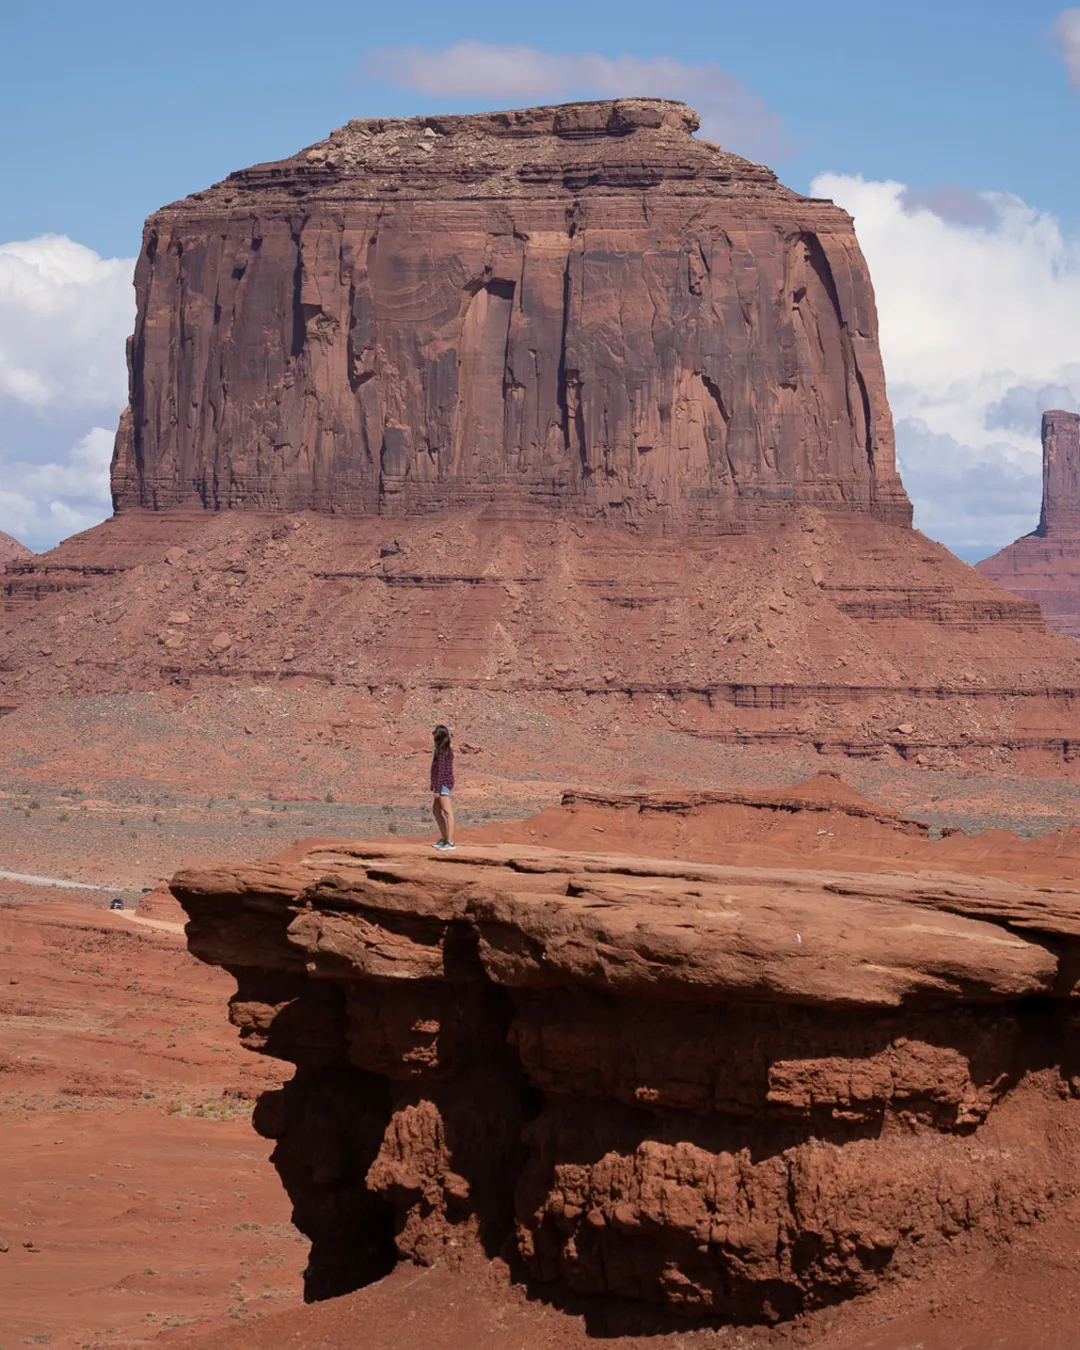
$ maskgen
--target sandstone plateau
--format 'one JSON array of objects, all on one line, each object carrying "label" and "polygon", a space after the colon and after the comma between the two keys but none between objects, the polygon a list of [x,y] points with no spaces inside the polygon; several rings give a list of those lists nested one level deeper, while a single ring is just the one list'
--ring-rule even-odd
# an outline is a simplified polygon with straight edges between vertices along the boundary
[{"label": "sandstone plateau", "polygon": [[979,571],[1015,594],[1037,602],[1045,619],[1054,629],[1071,637],[1080,637],[1080,415],[1062,411],[1050,411],[1044,414],[1042,426],[1043,460],[1043,501],[1038,529],[978,564]]},{"label": "sandstone plateau", "polygon": [[[113,518],[44,555],[7,563],[0,634],[0,785],[12,866],[141,884],[172,872],[201,980],[181,961],[177,902],[159,889],[107,922],[36,900],[11,916],[4,1110],[51,1110],[18,1128],[5,1186],[40,1243],[1,1254],[19,1276],[4,1332],[26,1339],[82,1330],[123,1302],[123,1334],[144,1342],[169,1290],[174,1311],[223,1321],[214,1346],[373,1346],[564,1348],[624,1329],[727,1324],[664,1339],[678,1345],[959,1350],[958,1336],[878,1331],[891,1296],[934,1311],[928,1288],[998,1291],[989,1325],[1068,1350],[1080,1272],[1074,1244],[1080,838],[938,834],[951,813],[989,821],[991,796],[1074,815],[1076,786],[1014,777],[1076,773],[1080,655],[1038,612],[915,531],[895,464],[870,281],[847,215],[784,189],[770,172],[693,137],[696,116],[681,103],[629,99],[465,117],[355,122],[287,160],[246,170],[151,217],[138,263],[129,402],[116,439]],[[412,839],[434,721],[455,727],[464,823],[547,807],[530,818],[465,829],[449,858]],[[259,1323],[266,1306],[293,1300],[296,1233],[276,1219],[282,1195],[244,1121],[207,1129],[212,1065],[226,1102],[258,1085],[255,1119],[310,1247],[305,1292],[348,1298]],[[936,804],[935,830],[823,776],[776,793],[751,788],[837,758]],[[21,1171],[69,1083],[104,1105],[58,1164]],[[116,1118],[137,1189],[67,1191]],[[226,997],[226,971],[247,1068],[204,1032],[202,1005]],[[257,864],[251,829],[325,831]],[[143,1127],[192,1165],[161,1184]],[[171,979],[189,982],[192,1015],[161,1019]],[[117,982],[135,1056],[109,1021]],[[21,988],[15,953],[33,948],[33,987]],[[143,979],[131,953],[160,944]],[[980,1297],[949,1294],[957,1318]],[[72,978],[46,980],[58,952]],[[173,1324],[161,1344],[194,1344]]]},{"label": "sandstone plateau", "polygon": [[[415,842],[309,842],[275,862],[180,872],[171,887],[187,911],[190,951],[237,978],[230,1014],[247,1046],[297,1065],[294,1078],[260,1098],[255,1128],[276,1142],[273,1159],[312,1245],[305,1285],[310,1298],[340,1294],[382,1276],[399,1260],[426,1266],[501,1255],[538,1296],[559,1306],[648,1307],[681,1317],[771,1322],[860,1294],[944,1260],[950,1250],[983,1251],[1009,1241],[1069,1200],[1080,1109],[1076,1106],[1075,1007],[1080,891],[955,872],[908,874],[799,868],[788,862],[769,868],[513,843],[470,843],[443,857]],[[919,841],[920,829],[824,785],[777,799],[714,806],[866,823],[880,837]],[[709,801],[608,800],[607,812],[698,813]],[[570,799],[561,810],[567,818],[596,807]]]}]

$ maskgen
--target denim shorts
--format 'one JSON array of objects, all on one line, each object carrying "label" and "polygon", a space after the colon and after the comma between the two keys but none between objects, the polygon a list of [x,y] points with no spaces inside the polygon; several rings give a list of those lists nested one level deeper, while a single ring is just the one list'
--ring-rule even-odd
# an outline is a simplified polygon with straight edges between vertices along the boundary
[{"label": "denim shorts", "polygon": [[447,796],[447,797],[451,796],[451,788],[444,786],[439,789],[439,796]]}]

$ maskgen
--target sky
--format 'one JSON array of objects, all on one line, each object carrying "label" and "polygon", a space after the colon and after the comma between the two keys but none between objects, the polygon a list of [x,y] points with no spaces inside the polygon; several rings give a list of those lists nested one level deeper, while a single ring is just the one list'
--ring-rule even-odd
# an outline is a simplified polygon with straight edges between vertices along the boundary
[{"label": "sky", "polygon": [[124,343],[133,321],[131,274],[145,216],[245,165],[285,156],[353,117],[460,111],[626,94],[681,96],[703,115],[702,135],[771,165],[791,188],[833,198],[851,212],[877,289],[883,347],[902,472],[921,528],[971,561],[993,552],[1037,524],[1040,491],[1039,416],[1046,406],[1080,410],[1080,189],[1072,151],[1080,125],[1080,9],[1034,0],[907,0],[903,7],[842,0],[644,4],[641,0],[511,7],[475,0],[374,7],[320,0],[292,1],[189,0],[178,8],[115,0],[4,0],[0,57],[0,528],[39,550],[109,514],[108,458],[126,387]]}]

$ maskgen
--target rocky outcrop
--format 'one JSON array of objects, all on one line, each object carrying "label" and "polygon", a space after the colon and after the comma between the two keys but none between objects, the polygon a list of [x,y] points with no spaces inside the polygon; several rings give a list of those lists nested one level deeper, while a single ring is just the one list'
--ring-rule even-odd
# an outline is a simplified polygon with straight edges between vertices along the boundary
[{"label": "rocky outcrop", "polygon": [[978,570],[1005,588],[1026,599],[1035,600],[1048,624],[1069,637],[1080,637],[1080,415],[1062,411],[1045,412],[1042,425],[1043,461],[1043,499],[1039,525],[1035,531],[978,564]]},{"label": "rocky outcrop", "polygon": [[0,532],[0,573],[2,573],[12,565],[32,559],[34,555],[31,551],[10,535]]},{"label": "rocky outcrop", "polygon": [[692,136],[698,117],[680,102],[629,99],[478,115],[354,121],[287,160],[250,168],[149,218],[136,273],[138,319],[130,348],[131,398],[117,437],[112,487],[117,508],[190,506],[410,515],[478,503],[541,507],[612,522],[736,530],[800,502],[906,525],[912,512],[896,472],[872,287],[849,217],[830,202],[807,199],[781,186],[771,172]]},{"label": "rocky outcrop", "polygon": [[297,1064],[294,1080],[262,1098],[255,1114],[311,1245],[309,1296],[343,1292],[385,1272],[396,1258],[428,1264],[478,1249],[504,1256],[551,1298],[623,1299],[688,1315],[771,1321],[869,1290],[882,1279],[918,1269],[947,1243],[993,1243],[1035,1220],[1074,1185],[1069,1158],[1080,1116],[1073,1094],[1080,893],[994,881],[768,870],[508,846],[471,846],[445,857],[408,844],[309,846],[274,864],[181,872],[171,886],[188,913],[189,949],[237,977],[231,1015],[247,1046]]}]

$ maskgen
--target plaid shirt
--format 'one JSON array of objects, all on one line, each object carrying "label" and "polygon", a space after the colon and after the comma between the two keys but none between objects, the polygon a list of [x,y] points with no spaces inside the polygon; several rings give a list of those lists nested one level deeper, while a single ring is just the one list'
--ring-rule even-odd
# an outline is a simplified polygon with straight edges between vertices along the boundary
[{"label": "plaid shirt", "polygon": [[448,747],[435,751],[432,761],[430,780],[432,793],[437,793],[444,787],[452,791],[454,786],[453,751]]}]

